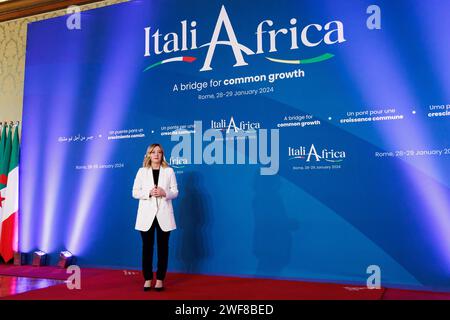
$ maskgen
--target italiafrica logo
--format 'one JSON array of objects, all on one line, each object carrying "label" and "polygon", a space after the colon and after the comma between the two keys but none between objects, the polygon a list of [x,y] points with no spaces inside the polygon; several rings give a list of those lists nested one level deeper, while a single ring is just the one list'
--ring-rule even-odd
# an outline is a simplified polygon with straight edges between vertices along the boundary
[{"label": "italiafrica logo", "polygon": [[[239,42],[225,6],[222,5],[210,42],[197,46],[197,21],[191,21],[189,25],[187,20],[181,21],[181,36],[175,32],[170,32],[164,35],[158,29],[151,35],[151,27],[144,28],[145,36],[145,48],[144,57],[183,51],[195,50],[206,47],[208,48],[204,63],[200,71],[209,71],[213,70],[211,66],[216,47],[222,45],[231,47],[235,60],[234,68],[248,65],[244,57],[259,54],[266,54],[264,44],[269,45],[269,53],[277,53],[277,41],[288,41],[291,50],[299,49],[299,42],[304,46],[309,48],[316,47],[322,44],[329,45],[340,44],[346,41],[344,34],[344,24],[338,20],[328,22],[324,26],[315,23],[304,26],[300,32],[300,38],[296,18],[291,18],[289,22],[289,28],[285,28],[265,30],[264,27],[273,27],[274,22],[268,19],[260,22],[256,28],[256,49],[251,49]],[[307,64],[316,63],[328,60],[334,57],[330,52],[318,56],[304,59],[283,59],[265,56],[267,60],[275,63],[292,64]],[[156,62],[145,68],[144,72],[166,63],[179,62],[192,63],[198,59],[193,56],[179,56]],[[224,27],[228,40],[219,40],[219,36]]]}]

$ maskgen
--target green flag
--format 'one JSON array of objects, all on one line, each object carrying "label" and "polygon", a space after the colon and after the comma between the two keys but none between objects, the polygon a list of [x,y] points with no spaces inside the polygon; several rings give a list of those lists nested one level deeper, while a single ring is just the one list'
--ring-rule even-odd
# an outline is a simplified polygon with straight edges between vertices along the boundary
[{"label": "green flag", "polygon": [[2,135],[2,144],[4,140],[5,142],[2,157],[0,160],[0,190],[6,187],[7,181],[7,177],[9,170],[10,157],[11,153],[12,137],[12,131],[10,126],[7,134],[5,128],[1,131],[5,132]]},{"label": "green flag", "polygon": [[6,143],[6,124],[2,124],[2,128],[0,138],[0,170],[1,168],[1,164],[3,160],[3,155]]},{"label": "green flag", "polygon": [[18,124],[14,130],[14,134],[11,139],[12,146],[11,147],[11,152],[9,164],[9,169],[8,173],[12,171],[18,166],[19,156],[19,136],[18,134],[19,128]]}]

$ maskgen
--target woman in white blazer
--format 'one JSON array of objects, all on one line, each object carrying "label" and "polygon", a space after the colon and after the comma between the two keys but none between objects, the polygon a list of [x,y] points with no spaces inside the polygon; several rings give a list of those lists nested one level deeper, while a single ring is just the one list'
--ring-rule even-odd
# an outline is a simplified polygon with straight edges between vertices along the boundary
[{"label": "woman in white blazer", "polygon": [[135,228],[141,235],[143,244],[142,259],[143,273],[145,281],[144,286],[144,291],[150,290],[153,277],[153,256],[155,232],[156,229],[157,247],[157,253],[158,259],[156,277],[155,290],[160,291],[164,289],[163,282],[166,274],[168,261],[169,238],[170,232],[176,228],[175,220],[173,211],[172,200],[178,196],[178,192],[176,178],[173,169],[169,167],[164,157],[164,150],[160,144],[152,144],[148,148],[143,161],[143,166],[138,171],[135,178],[132,193],[134,198],[139,200],[139,204]]}]

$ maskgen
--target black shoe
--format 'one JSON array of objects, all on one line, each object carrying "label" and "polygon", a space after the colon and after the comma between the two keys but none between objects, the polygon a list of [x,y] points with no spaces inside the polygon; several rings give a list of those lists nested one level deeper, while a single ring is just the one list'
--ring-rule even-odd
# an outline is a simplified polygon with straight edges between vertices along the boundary
[{"label": "black shoe", "polygon": [[149,281],[150,282],[148,287],[147,285],[146,287],[146,283],[144,283],[144,288],[143,286],[145,292],[146,291],[150,291],[151,289],[151,281],[150,280],[146,281],[148,280],[144,281],[147,282]]},{"label": "black shoe", "polygon": [[160,292],[164,290],[164,287],[154,287],[155,291]]}]

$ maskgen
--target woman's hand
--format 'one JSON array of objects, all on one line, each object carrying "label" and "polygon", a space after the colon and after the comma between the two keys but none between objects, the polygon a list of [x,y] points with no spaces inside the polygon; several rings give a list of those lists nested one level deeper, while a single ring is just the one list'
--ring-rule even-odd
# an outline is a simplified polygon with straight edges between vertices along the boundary
[{"label": "woman's hand", "polygon": [[151,196],[160,197],[165,197],[166,195],[165,190],[160,187],[154,187],[151,191]]},{"label": "woman's hand", "polygon": [[163,197],[167,196],[166,195],[166,194],[165,190],[160,187],[157,187],[157,195]]},{"label": "woman's hand", "polygon": [[157,189],[156,184],[152,190],[151,188],[150,194],[151,198],[153,195],[153,197],[157,197]]}]

